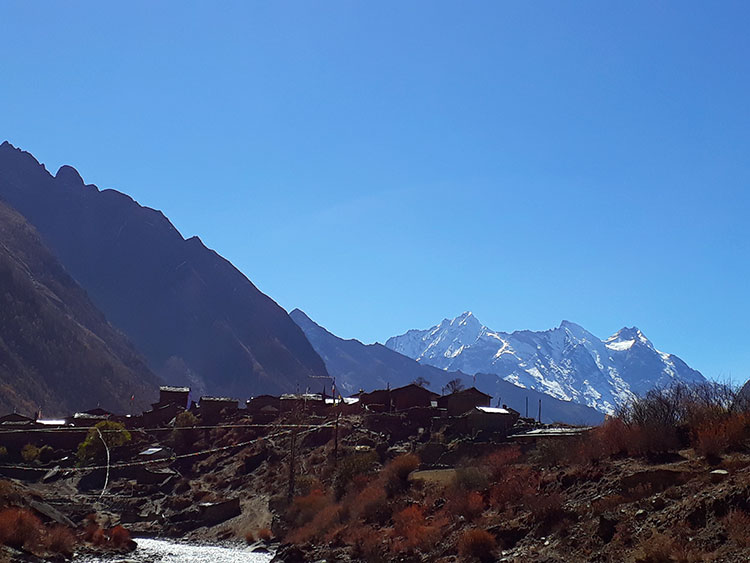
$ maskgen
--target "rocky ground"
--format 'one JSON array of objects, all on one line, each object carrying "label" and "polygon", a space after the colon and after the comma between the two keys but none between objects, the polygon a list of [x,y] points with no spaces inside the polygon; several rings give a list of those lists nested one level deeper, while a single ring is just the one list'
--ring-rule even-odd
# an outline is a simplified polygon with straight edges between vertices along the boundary
[{"label": "rocky ground", "polygon": [[[517,445],[490,436],[446,441],[413,428],[402,417],[389,425],[352,416],[342,418],[336,435],[332,425],[296,430],[292,449],[292,432],[279,425],[276,429],[239,428],[195,431],[189,444],[175,442],[173,436],[160,439],[176,452],[214,450],[206,454],[113,471],[103,495],[103,471],[39,474],[37,479],[6,480],[2,506],[23,506],[33,509],[45,523],[69,526],[80,534],[93,517],[104,531],[122,525],[135,536],[169,537],[198,542],[249,542],[259,551],[279,549],[275,561],[526,561],[552,562],[591,561],[750,561],[750,453],[741,448],[710,459],[689,447],[652,455],[578,453],[585,438],[561,438]],[[291,459],[295,462],[292,499],[289,495]],[[327,424],[324,419],[307,418],[305,424]],[[132,450],[154,443],[149,438]]]}]

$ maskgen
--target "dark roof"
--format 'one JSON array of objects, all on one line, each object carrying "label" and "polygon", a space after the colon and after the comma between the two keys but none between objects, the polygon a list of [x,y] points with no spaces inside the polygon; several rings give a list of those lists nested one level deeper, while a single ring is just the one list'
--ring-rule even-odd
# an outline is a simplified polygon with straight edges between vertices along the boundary
[{"label": "dark roof", "polygon": [[481,396],[492,400],[492,396],[485,393],[481,391],[474,387],[469,387],[471,388],[461,390],[447,395],[443,396],[445,398],[453,396],[469,395],[469,394],[477,396]]},{"label": "dark roof", "polygon": [[390,393],[413,392],[420,392],[428,394],[433,397],[438,397],[440,395],[428,389],[412,383],[398,388],[392,389]]}]

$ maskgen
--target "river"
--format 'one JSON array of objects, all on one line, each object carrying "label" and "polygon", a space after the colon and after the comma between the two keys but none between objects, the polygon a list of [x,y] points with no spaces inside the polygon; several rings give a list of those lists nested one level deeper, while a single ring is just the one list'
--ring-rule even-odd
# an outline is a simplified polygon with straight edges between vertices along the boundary
[{"label": "river", "polygon": [[143,538],[135,538],[139,548],[129,554],[106,558],[89,556],[76,557],[74,561],[82,563],[110,562],[147,563],[268,563],[272,558],[274,554],[252,553],[249,548],[237,546],[233,547],[178,543],[166,540]]}]

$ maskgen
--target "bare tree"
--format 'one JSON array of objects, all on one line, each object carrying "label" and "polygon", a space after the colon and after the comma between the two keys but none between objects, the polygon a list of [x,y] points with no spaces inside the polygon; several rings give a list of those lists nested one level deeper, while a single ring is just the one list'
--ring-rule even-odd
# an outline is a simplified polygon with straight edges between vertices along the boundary
[{"label": "bare tree", "polygon": [[423,388],[427,388],[430,384],[430,382],[423,377],[419,375],[413,382],[412,380],[412,384],[416,385]]},{"label": "bare tree", "polygon": [[446,385],[447,390],[452,394],[460,391],[464,389],[464,385],[458,377],[454,379],[449,381]]}]

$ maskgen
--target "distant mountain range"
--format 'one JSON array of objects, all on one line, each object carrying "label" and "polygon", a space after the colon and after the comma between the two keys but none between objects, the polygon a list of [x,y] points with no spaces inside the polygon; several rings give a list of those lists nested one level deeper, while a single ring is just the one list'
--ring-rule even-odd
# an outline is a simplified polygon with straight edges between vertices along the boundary
[{"label": "distant mountain range", "polygon": [[311,385],[317,377],[327,377],[325,365],[301,331],[282,308],[256,288],[241,272],[195,237],[185,240],[162,213],[143,206],[116,190],[100,190],[95,186],[85,184],[75,169],[65,165],[53,176],[31,155],[5,142],[0,147],[0,198],[16,209],[39,231],[46,245],[109,320],[126,334],[147,360],[151,370],[168,383],[190,384],[195,392],[243,397],[261,393],[280,393]]},{"label": "distant mountain range", "polygon": [[540,392],[519,387],[492,374],[480,374],[475,377],[463,373],[448,371],[417,362],[378,343],[366,345],[357,340],[344,340],[334,335],[314,322],[302,311],[295,309],[289,315],[302,328],[310,342],[323,359],[331,376],[335,378],[338,390],[345,395],[353,394],[362,389],[368,391],[389,386],[393,388],[405,385],[419,379],[427,381],[427,386],[437,392],[443,392],[448,381],[458,378],[466,388],[472,385],[493,396],[493,403],[507,404],[525,416],[527,403],[530,417],[538,416],[539,401],[542,400],[542,420],[546,422],[565,422],[575,424],[598,424],[603,420],[603,414],[589,407],[572,402],[557,399]]},{"label": "distant mountain range", "polygon": [[453,319],[445,319],[437,325],[425,330],[411,330],[404,334],[388,339],[385,346],[426,365],[472,374],[483,373],[492,374],[520,386],[540,391],[563,400],[569,400],[592,407],[604,413],[610,413],[636,395],[642,395],[655,386],[665,386],[676,380],[691,383],[704,382],[704,377],[676,356],[658,351],[638,328],[624,328],[606,340],[601,340],[578,325],[564,320],[558,328],[540,332],[524,331],[509,333],[495,331],[485,326],[469,311]]},{"label": "distant mountain range", "polygon": [[71,413],[85,406],[97,406],[123,413],[144,407],[157,396],[158,379],[123,335],[113,328],[91,302],[84,291],[67,273],[60,263],[44,245],[38,232],[18,213],[0,201],[0,414],[15,410],[31,416],[40,409],[43,415],[58,416]]}]

